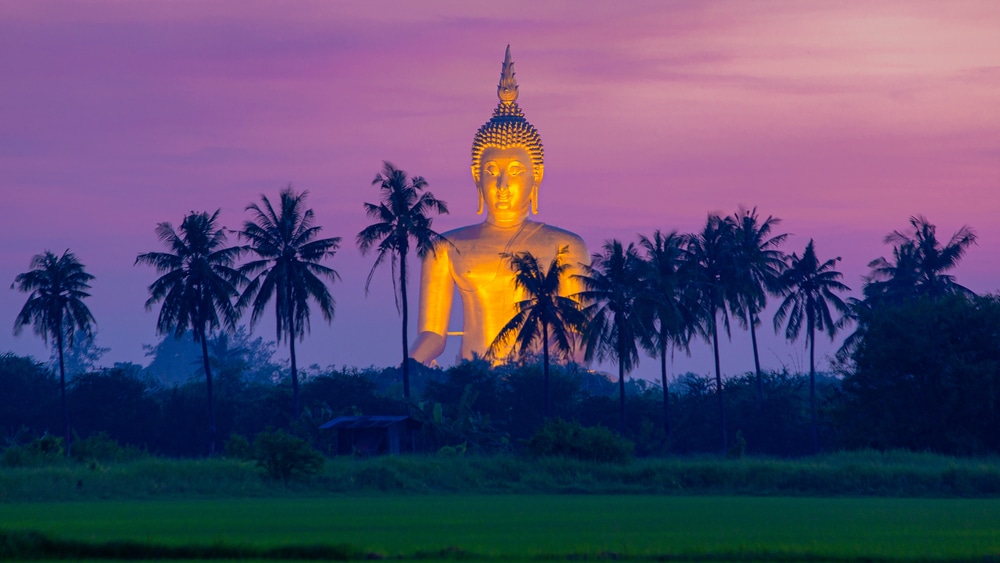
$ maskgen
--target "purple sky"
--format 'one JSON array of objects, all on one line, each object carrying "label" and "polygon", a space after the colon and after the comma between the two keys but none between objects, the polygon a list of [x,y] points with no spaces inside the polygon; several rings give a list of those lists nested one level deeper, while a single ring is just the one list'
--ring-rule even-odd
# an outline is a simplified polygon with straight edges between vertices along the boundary
[{"label": "purple sky", "polygon": [[[344,279],[332,288],[339,305],[332,327],[315,318],[311,336],[299,347],[301,364],[383,366],[399,362],[398,322],[387,269],[378,274],[367,299],[362,288],[372,257],[362,257],[352,241],[367,222],[361,203],[378,197],[370,183],[384,159],[423,177],[453,211],[435,222],[440,231],[480,221],[468,165],[472,136],[492,112],[504,48],[510,42],[525,115],[541,132],[547,157],[538,219],[580,233],[594,251],[611,236],[633,241],[637,232],[698,229],[709,211],[731,213],[742,203],[783,219],[782,229],[792,234],[785,251],[799,251],[814,237],[821,259],[841,255],[845,282],[858,292],[869,260],[890,253],[881,238],[924,213],[946,238],[965,223],[981,236],[956,273],[960,282],[978,292],[995,292],[1000,286],[1000,8],[997,2],[631,2],[624,8],[600,2],[345,2],[46,2],[7,0],[0,5],[0,280],[10,283],[41,250],[73,250],[96,278],[89,305],[98,322],[98,344],[113,348],[103,361],[144,361],[142,343],[155,343],[155,314],[142,308],[154,271],[132,265],[137,254],[161,249],[152,230],[160,220],[179,224],[185,212],[222,209],[222,224],[237,229],[246,218],[244,206],[290,183],[307,191],[325,235],[345,239],[332,265]],[[761,356],[768,368],[807,369],[806,349],[773,336],[767,314]],[[752,369],[748,334],[737,329],[723,347],[723,370],[730,375]],[[0,350],[46,358],[49,353],[30,331],[14,338],[9,328],[0,330]],[[710,348],[699,343],[690,359],[678,357],[676,371],[710,372]],[[11,324],[26,296],[9,289],[0,294],[0,321]],[[635,375],[655,377],[657,363],[644,358]],[[254,332],[273,340],[272,323],[266,320]],[[442,357],[446,366],[458,350],[453,343]]]}]

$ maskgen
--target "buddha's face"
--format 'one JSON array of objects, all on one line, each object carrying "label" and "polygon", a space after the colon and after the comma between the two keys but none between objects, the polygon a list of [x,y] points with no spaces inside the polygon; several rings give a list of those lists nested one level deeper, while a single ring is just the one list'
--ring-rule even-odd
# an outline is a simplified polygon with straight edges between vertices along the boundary
[{"label": "buddha's face", "polygon": [[522,223],[531,211],[537,212],[537,194],[542,175],[541,167],[533,167],[528,151],[520,147],[501,149],[488,146],[481,155],[479,167],[472,170],[473,177],[479,189],[480,211],[485,208],[488,222],[500,226],[513,226]]}]

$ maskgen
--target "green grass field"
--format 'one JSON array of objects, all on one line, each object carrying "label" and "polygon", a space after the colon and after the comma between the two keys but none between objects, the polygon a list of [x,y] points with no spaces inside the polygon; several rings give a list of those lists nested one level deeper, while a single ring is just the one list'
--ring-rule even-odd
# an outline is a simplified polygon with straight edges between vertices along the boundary
[{"label": "green grass field", "polygon": [[464,558],[501,561],[612,557],[639,560],[662,558],[730,560],[984,560],[1000,556],[1000,499],[950,499],[591,495],[340,495],[321,498],[273,498],[232,500],[110,501],[0,504],[0,527],[7,531],[36,530],[54,538],[100,544],[124,540],[172,546],[246,546],[259,549],[346,543],[360,549],[358,553],[410,559]]}]

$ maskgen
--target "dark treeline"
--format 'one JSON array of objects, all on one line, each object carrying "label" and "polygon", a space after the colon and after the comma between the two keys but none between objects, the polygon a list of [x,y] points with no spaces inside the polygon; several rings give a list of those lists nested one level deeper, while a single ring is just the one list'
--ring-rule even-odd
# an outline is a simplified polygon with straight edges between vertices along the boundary
[{"label": "dark treeline", "polygon": [[[952,296],[916,299],[905,305],[887,306],[866,322],[863,337],[838,377],[822,373],[816,380],[819,439],[822,449],[896,448],[964,455],[1000,453],[997,429],[1000,393],[1000,298]],[[272,345],[245,338],[235,344],[214,340],[218,434],[223,438],[236,434],[250,438],[267,429],[284,429],[305,438],[330,454],[334,438],[317,430],[318,425],[338,415],[409,414],[425,422],[425,447],[431,452],[447,446],[461,446],[472,452],[516,452],[544,424],[542,365],[537,361],[493,368],[485,361],[464,362],[445,370],[411,365],[412,402],[403,399],[399,368],[321,369],[314,366],[301,371],[301,417],[294,417],[289,369],[269,361]],[[122,444],[166,456],[202,456],[207,439],[205,386],[197,369],[197,354],[176,352],[190,343],[168,341],[152,349],[189,365],[190,380],[165,383],[151,373],[164,362],[155,353],[149,368],[130,364],[90,371],[69,380],[66,397],[75,435],[82,438],[102,433]],[[724,380],[730,455],[755,454],[796,456],[812,453],[808,374],[763,373],[763,400],[759,399],[755,372]],[[642,380],[630,380],[626,386],[627,422],[625,433],[639,456],[718,452],[717,397],[714,378],[687,373],[673,380],[670,389],[671,436],[665,435],[661,387]],[[60,434],[60,381],[49,367],[28,357],[0,355],[0,426],[8,447],[48,434]],[[552,415],[590,426],[617,427],[619,413],[618,384],[605,374],[572,365],[552,367],[550,400]]]},{"label": "dark treeline", "polygon": [[[528,253],[504,254],[525,297],[483,361],[466,362],[444,371],[424,368],[408,360],[407,252],[425,255],[439,241],[428,214],[448,212],[445,204],[423,190],[427,183],[387,164],[374,182],[382,203],[364,205],[374,223],[356,237],[361,250],[378,250],[368,281],[382,262],[391,263],[402,321],[403,360],[397,367],[365,370],[299,369],[294,345],[309,333],[311,309],[332,322],[335,302],[327,286],[340,276],[322,263],[339,249],[340,237],[322,238],[304,196],[288,187],[273,203],[265,196],[245,209],[252,215],[237,232],[217,226],[219,211],[186,214],[178,229],[164,221],[155,230],[165,250],[140,254],[135,264],[152,266],[159,276],[149,287],[148,309],[158,308],[157,332],[165,337],[151,352],[151,366],[121,365],[97,371],[90,369],[103,351],[92,344],[93,317],[84,303],[93,278],[71,252],[38,254],[12,286],[30,296],[15,321],[15,333],[30,325],[54,350],[52,373],[32,359],[6,355],[0,368],[0,427],[10,443],[41,434],[62,434],[68,456],[73,437],[103,432],[117,441],[167,455],[213,454],[229,434],[251,437],[267,428],[287,428],[323,447],[316,426],[338,414],[409,414],[424,421],[428,444],[486,450],[515,449],[552,416],[615,429],[643,454],[705,452],[795,455],[842,447],[908,448],[959,454],[997,453],[1000,392],[1000,312],[997,297],[974,295],[950,274],[977,237],[967,226],[942,242],[926,218],[913,216],[908,229],[887,235],[892,255],[871,260],[860,298],[844,299],[838,258],[820,259],[812,239],[800,253],[781,250],[788,235],[776,232],[781,220],[741,207],[731,216],[710,214],[700,232],[638,234],[638,243],[608,239],[589,264],[541,264]],[[761,369],[756,338],[769,298],[778,304],[769,325],[791,342],[803,338],[809,353],[808,374],[774,374]],[[712,345],[714,378],[689,374],[669,383],[667,357],[675,351],[688,352],[697,339]],[[724,378],[719,341],[731,338],[734,324],[746,329],[754,353],[753,372]],[[853,329],[838,353],[834,377],[816,370],[815,339]],[[252,342],[239,321],[247,315],[251,329],[273,305],[277,343]],[[627,379],[643,352],[661,365],[657,385]],[[582,350],[587,361],[607,361],[617,366],[617,380],[564,362]],[[584,291],[562,296],[560,282],[572,266]],[[288,346],[288,367],[270,361],[276,345]],[[176,346],[185,339],[197,348],[194,359]],[[227,233],[247,244],[229,246]],[[516,342],[511,354],[497,352]]]},{"label": "dark treeline", "polygon": [[[314,445],[331,453],[333,437],[315,429],[320,424],[339,415],[378,414],[411,414],[425,423],[425,446],[432,451],[448,446],[463,446],[473,453],[517,452],[542,424],[542,367],[539,362],[493,368],[485,361],[464,362],[445,370],[411,366],[412,393],[420,398],[416,404],[403,400],[398,369],[309,369],[301,384],[302,414],[297,420],[293,414],[288,369],[282,369],[278,383],[260,379],[234,355],[229,364],[218,362],[215,395],[218,432],[221,437],[237,434],[250,438],[267,429],[285,429],[309,439]],[[205,387],[198,375],[183,383],[164,384],[137,365],[127,364],[80,374],[68,383],[67,396],[74,434],[81,439],[101,432],[121,444],[168,456],[200,456],[207,440]],[[639,456],[718,451],[714,383],[710,378],[689,374],[680,377],[670,396],[674,430],[670,443],[663,432],[662,389],[641,380],[629,380],[626,399],[629,413],[626,437],[634,443]],[[741,437],[743,450],[734,449],[733,454],[799,455],[809,452],[808,384],[803,376],[765,373],[766,400],[758,403],[753,374],[726,380],[725,388],[730,414],[730,432]],[[7,354],[0,357],[0,389],[4,390],[0,421],[8,445],[22,444],[47,433],[59,434],[59,382],[51,369],[33,359]],[[589,426],[617,427],[618,419],[618,385],[603,374],[572,365],[552,367],[550,400],[553,415]],[[840,386],[835,378],[822,378],[821,396],[831,400]],[[825,432],[831,431],[834,420],[825,414]],[[826,435],[831,445],[840,438]]]}]

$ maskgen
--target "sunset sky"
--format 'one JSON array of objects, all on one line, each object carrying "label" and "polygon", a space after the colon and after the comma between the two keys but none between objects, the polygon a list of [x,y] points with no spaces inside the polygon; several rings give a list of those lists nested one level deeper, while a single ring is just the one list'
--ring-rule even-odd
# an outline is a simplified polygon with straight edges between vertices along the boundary
[{"label": "sunset sky", "polygon": [[[332,265],[343,277],[332,289],[338,305],[332,326],[314,316],[311,336],[299,346],[300,364],[384,366],[400,362],[397,317],[388,268],[378,273],[367,298],[363,286],[373,258],[361,256],[353,239],[368,222],[361,205],[378,197],[371,181],[384,159],[427,180],[432,192],[452,208],[433,223],[440,231],[481,221],[469,169],[472,134],[491,116],[505,46],[510,43],[525,116],[541,131],[546,160],[538,220],[577,232],[595,252],[610,237],[631,241],[656,229],[694,231],[710,212],[733,213],[741,203],[782,219],[781,230],[792,234],[784,250],[800,252],[812,237],[821,259],[842,256],[839,267],[857,297],[869,261],[892,251],[881,239],[916,214],[926,215],[944,239],[966,224],[981,237],[956,272],[959,282],[978,292],[996,292],[1000,282],[1000,2],[745,2],[350,2],[170,1],[157,2],[4,0],[0,9],[0,281],[9,285],[42,250],[72,250],[96,277],[88,304],[98,323],[97,344],[112,348],[102,362],[146,362],[141,345],[156,343],[155,314],[142,307],[155,271],[132,265],[138,253],[161,250],[153,229],[162,220],[178,225],[186,212],[220,209],[224,226],[240,228],[246,205],[287,185],[306,191],[324,235],[344,237]],[[49,358],[41,340],[28,330],[15,338],[10,327],[26,296],[5,286],[0,295],[0,350]],[[761,357],[766,368],[808,369],[805,347],[774,336],[766,313]],[[738,328],[722,347],[724,372],[733,375],[753,369],[748,334]],[[690,359],[678,354],[675,372],[710,370],[710,347],[698,343]],[[634,376],[657,377],[657,362],[644,358]],[[273,324],[267,319],[254,333],[273,340]],[[448,366],[457,352],[457,341],[441,357]]]}]

